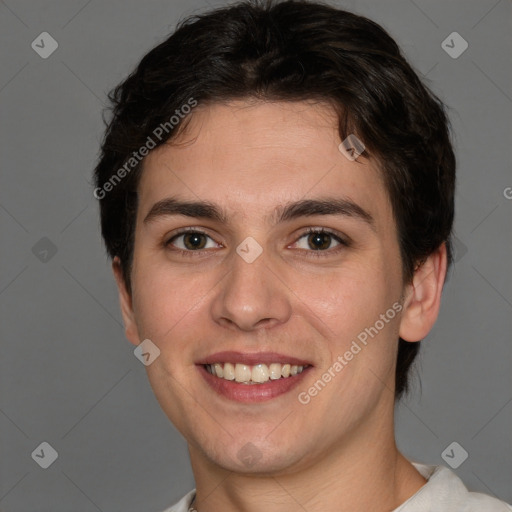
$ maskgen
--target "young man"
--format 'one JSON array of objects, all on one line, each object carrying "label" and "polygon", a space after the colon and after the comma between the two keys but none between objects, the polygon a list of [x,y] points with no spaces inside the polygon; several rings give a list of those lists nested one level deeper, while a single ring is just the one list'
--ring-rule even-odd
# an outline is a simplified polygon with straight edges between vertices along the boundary
[{"label": "young man", "polygon": [[145,56],[134,73],[111,95],[114,108],[96,171],[95,196],[100,200],[102,229],[117,281],[127,336],[143,356],[152,388],[163,409],[187,441],[197,487],[168,511],[228,512],[233,511],[392,511],[413,512],[506,511],[508,505],[488,496],[469,492],[450,469],[409,462],[397,449],[394,437],[394,403],[407,389],[407,373],[420,344],[437,319],[442,289],[450,259],[450,235],[453,221],[455,162],[442,103],[422,84],[384,29],[367,19],[323,5],[295,1],[263,4],[243,3],[187,20],[170,38]]}]

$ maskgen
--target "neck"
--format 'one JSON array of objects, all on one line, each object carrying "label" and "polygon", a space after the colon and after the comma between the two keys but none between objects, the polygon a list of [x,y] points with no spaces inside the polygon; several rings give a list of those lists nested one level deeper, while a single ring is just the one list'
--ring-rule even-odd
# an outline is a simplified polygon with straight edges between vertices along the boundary
[{"label": "neck", "polygon": [[209,459],[200,451],[189,445],[192,466],[196,483],[196,498],[194,505],[198,512],[208,511],[239,512],[258,512],[263,509],[267,512],[295,512],[302,509],[311,512],[365,512],[369,510],[387,512],[394,510],[421,488],[427,482],[398,450],[394,438],[393,417],[391,416],[386,429],[381,422],[378,431],[368,425],[360,425],[349,434],[350,439],[342,439],[325,453],[319,454],[309,463],[299,468],[290,468],[277,472],[252,474],[237,473],[221,468]]}]

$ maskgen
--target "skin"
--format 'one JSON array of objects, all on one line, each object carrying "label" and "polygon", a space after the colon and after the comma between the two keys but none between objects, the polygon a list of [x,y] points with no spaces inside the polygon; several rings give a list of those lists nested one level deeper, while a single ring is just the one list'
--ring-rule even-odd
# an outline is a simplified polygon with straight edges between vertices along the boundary
[{"label": "skin", "polygon": [[[362,157],[350,162],[340,151],[336,117],[326,104],[238,101],[227,104],[201,105],[195,109],[185,130],[173,143],[158,147],[146,157],[140,183],[131,284],[133,294],[128,294],[117,257],[113,264],[128,339],[136,346],[147,337],[160,348],[160,356],[145,369],[160,406],[187,440],[197,489],[195,507],[200,511],[366,511],[391,511],[423,487],[426,481],[397,449],[394,437],[394,381],[398,336],[412,342],[425,338],[437,318],[446,270],[446,252],[444,244],[425,261],[408,284],[403,282],[396,225],[377,163]],[[298,389],[270,401],[244,405],[217,395],[200,377],[195,362],[212,353],[226,350],[246,352],[273,351],[309,360],[313,366]],[[318,215],[277,223],[272,220],[273,209],[290,201],[325,197],[347,197],[373,216],[373,225],[350,215]],[[297,394],[310,388],[364,329],[372,325],[397,301],[404,307],[306,406],[298,401]],[[227,222],[176,215],[159,216],[148,222],[143,221],[155,203],[170,196],[189,201],[210,200],[226,210]],[[164,246],[178,229],[190,226],[206,233],[207,247],[188,257],[177,250],[186,250],[183,236]],[[350,240],[348,247],[327,236],[327,249],[316,251],[304,233],[307,228],[325,228]],[[235,252],[238,245],[251,235],[264,251],[254,262],[248,263]],[[236,455],[249,442],[258,459],[249,467]]]}]

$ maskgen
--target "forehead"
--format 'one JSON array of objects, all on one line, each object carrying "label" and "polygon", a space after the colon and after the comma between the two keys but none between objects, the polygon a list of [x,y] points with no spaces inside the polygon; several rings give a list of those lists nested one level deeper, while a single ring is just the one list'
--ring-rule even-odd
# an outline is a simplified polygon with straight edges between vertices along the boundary
[{"label": "forehead", "polygon": [[341,141],[338,130],[338,119],[331,106],[323,103],[291,102],[238,101],[222,104],[200,105],[189,118],[186,128],[176,139],[153,150],[145,159],[139,187],[139,216],[144,216],[154,203],[170,196],[221,203],[225,208],[243,216],[251,214],[264,215],[281,203],[313,197],[339,195],[365,205],[370,209],[382,209],[380,216],[389,213],[389,204],[381,173],[373,161],[360,157],[355,162],[346,158],[338,148]]}]

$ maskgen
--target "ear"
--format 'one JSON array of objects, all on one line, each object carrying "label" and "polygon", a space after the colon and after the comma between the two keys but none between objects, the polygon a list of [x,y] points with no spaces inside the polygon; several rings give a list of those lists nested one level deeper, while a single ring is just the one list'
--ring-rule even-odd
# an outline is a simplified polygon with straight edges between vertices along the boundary
[{"label": "ear", "polygon": [[400,326],[399,336],[405,340],[412,342],[422,340],[429,332],[437,319],[440,307],[442,289],[445,280],[447,268],[447,255],[446,244],[442,243],[415,271],[411,283],[406,285],[403,311]]},{"label": "ear", "polygon": [[132,298],[126,287],[125,279],[122,272],[120,259],[116,256],[111,264],[118,288],[121,311],[125,327],[125,335],[130,342],[136,346],[140,344],[140,340],[138,331],[132,306]]}]

